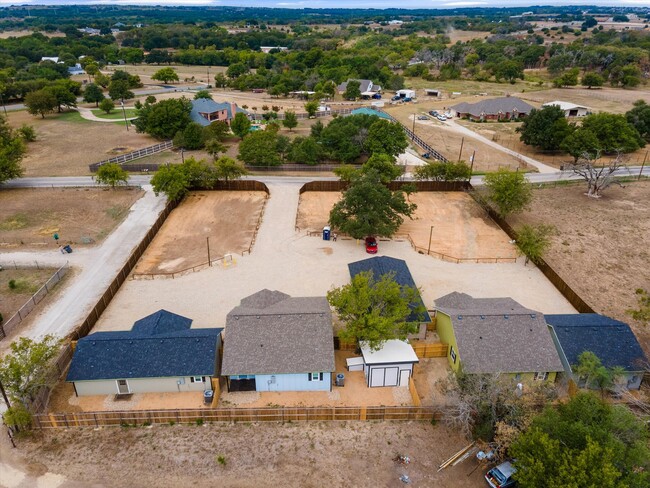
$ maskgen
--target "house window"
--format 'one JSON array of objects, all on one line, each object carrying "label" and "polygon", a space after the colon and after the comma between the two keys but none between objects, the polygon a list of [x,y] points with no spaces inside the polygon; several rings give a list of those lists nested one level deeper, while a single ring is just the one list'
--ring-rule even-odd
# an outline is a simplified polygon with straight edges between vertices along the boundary
[{"label": "house window", "polygon": [[452,359],[452,361],[455,365],[457,357],[454,349],[453,346],[450,346],[450,355]]},{"label": "house window", "polygon": [[203,383],[205,382],[205,378],[204,376],[202,377],[190,377],[190,382],[193,383]]},{"label": "house window", "polygon": [[536,372],[534,378],[535,380],[539,381],[543,381],[547,380],[548,376],[548,372]]},{"label": "house window", "polygon": [[313,373],[309,373],[308,376],[308,381],[321,381],[322,379],[322,373],[315,372]]}]

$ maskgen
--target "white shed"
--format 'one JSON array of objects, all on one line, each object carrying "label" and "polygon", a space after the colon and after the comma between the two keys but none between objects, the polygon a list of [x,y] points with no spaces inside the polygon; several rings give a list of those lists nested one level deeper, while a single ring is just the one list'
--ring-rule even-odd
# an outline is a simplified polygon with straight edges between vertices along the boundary
[{"label": "white shed", "polygon": [[411,346],[408,342],[399,340],[387,340],[379,350],[373,351],[365,341],[360,344],[364,365],[364,373],[366,378],[367,386],[372,387],[393,387],[397,386],[408,387],[409,380],[413,373],[413,368],[415,363],[419,362],[419,359]]},{"label": "white shed", "polygon": [[400,97],[401,98],[412,98],[410,99],[416,98],[416,92],[415,90],[407,89],[402,89],[397,91],[396,90],[396,95]]},{"label": "white shed", "polygon": [[589,108],[584,106],[578,105],[570,102],[560,101],[553,101],[542,104],[543,107],[555,105],[565,112],[565,117],[582,117],[588,115],[589,111]]}]

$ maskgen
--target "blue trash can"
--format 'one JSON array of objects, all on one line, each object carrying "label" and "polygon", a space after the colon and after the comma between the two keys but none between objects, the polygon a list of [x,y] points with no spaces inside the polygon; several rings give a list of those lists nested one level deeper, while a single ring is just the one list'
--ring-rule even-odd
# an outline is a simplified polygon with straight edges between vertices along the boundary
[{"label": "blue trash can", "polygon": [[325,226],[323,229],[323,240],[329,241],[330,240],[331,230],[329,226]]}]

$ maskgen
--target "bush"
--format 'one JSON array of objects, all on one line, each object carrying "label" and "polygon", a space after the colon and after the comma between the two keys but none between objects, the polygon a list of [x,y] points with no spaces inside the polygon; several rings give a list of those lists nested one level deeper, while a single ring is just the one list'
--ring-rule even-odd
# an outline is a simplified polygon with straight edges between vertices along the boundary
[{"label": "bush", "polygon": [[20,137],[26,142],[32,142],[36,140],[36,132],[33,127],[26,124],[23,124],[17,131]]},{"label": "bush", "polygon": [[103,99],[99,104],[99,108],[107,114],[110,114],[113,110],[115,108],[115,104],[112,99],[108,98]]}]

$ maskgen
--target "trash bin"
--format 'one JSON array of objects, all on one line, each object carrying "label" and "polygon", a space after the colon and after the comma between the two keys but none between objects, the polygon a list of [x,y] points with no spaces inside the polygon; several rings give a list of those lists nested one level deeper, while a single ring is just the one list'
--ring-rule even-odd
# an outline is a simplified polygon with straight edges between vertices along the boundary
[{"label": "trash bin", "polygon": [[344,374],[340,373],[338,374],[337,374],[335,379],[335,383],[337,387],[344,387],[345,378]]},{"label": "trash bin", "polygon": [[204,393],[204,404],[207,405],[211,405],[213,400],[214,392],[213,390],[205,390]]},{"label": "trash bin", "polygon": [[329,226],[325,226],[323,229],[323,240],[329,241],[330,240],[331,230]]},{"label": "trash bin", "polygon": [[71,253],[73,252],[71,246],[69,245],[64,246],[63,248],[67,253]]}]

